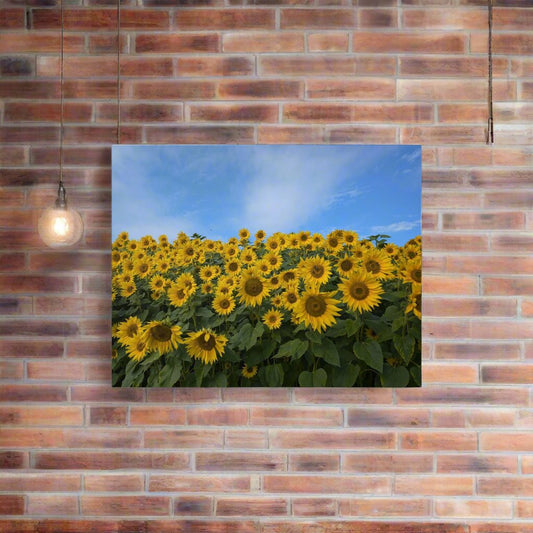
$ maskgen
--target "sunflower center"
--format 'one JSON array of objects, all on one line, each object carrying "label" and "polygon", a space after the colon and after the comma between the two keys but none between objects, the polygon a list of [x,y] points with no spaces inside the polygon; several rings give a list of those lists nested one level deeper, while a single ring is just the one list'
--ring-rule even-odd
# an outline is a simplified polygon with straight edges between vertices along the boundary
[{"label": "sunflower center", "polygon": [[188,247],[185,252],[187,256],[193,256],[194,254],[194,248],[190,247]]},{"label": "sunflower center", "polygon": [[227,299],[223,299],[219,304],[222,309],[228,309],[230,306],[230,301]]},{"label": "sunflower center", "polygon": [[294,272],[292,272],[288,271],[283,274],[283,280],[287,282],[295,279],[295,275]]},{"label": "sunflower center", "polygon": [[366,284],[362,282],[355,282],[351,284],[349,292],[352,297],[357,300],[364,300],[369,294],[369,290]]},{"label": "sunflower center", "polygon": [[156,280],[155,285],[157,288],[161,288],[163,285],[163,280]]},{"label": "sunflower center", "polygon": [[409,250],[407,253],[407,255],[409,259],[413,259],[417,255],[416,251],[412,250]]},{"label": "sunflower center", "polygon": [[205,333],[205,334],[198,337],[197,341],[198,345],[202,350],[209,351],[216,347],[216,340],[215,336],[209,333]]},{"label": "sunflower center", "polygon": [[257,278],[251,278],[246,281],[244,286],[244,290],[248,295],[253,296],[257,296],[262,293],[263,287],[263,283]]},{"label": "sunflower center", "polygon": [[162,324],[158,324],[150,328],[150,333],[153,339],[159,342],[166,342],[171,339],[172,333],[171,329],[167,326]]},{"label": "sunflower center", "polygon": [[142,352],[145,348],[146,346],[145,342],[141,341],[138,341],[135,347],[138,352]]},{"label": "sunflower center", "polygon": [[412,273],[412,279],[416,282],[420,283],[421,281],[421,269],[415,269]]},{"label": "sunflower center", "polygon": [[136,324],[131,324],[127,329],[127,336],[129,337],[133,337],[138,331],[138,325]]},{"label": "sunflower center", "polygon": [[326,302],[323,297],[317,296],[311,296],[306,299],[305,306],[306,312],[310,315],[314,317],[318,317],[322,316],[325,312],[327,308]]},{"label": "sunflower center", "polygon": [[268,321],[273,324],[276,323],[277,319],[277,316],[273,314],[268,317]]},{"label": "sunflower center", "polygon": [[236,262],[230,262],[228,266],[228,270],[232,272],[236,272],[238,269],[238,263]]},{"label": "sunflower center", "polygon": [[292,293],[289,293],[287,296],[287,301],[292,304],[293,304],[297,301],[297,297],[296,294]]},{"label": "sunflower center", "polygon": [[374,260],[368,260],[365,265],[367,270],[368,271],[374,274],[380,273],[381,269],[380,263]]},{"label": "sunflower center", "polygon": [[318,265],[313,265],[310,271],[311,275],[316,278],[319,278],[323,276],[325,271],[324,267],[321,265],[316,264]]},{"label": "sunflower center", "polygon": [[421,295],[419,294],[418,293],[415,297],[415,301],[416,309],[419,311],[421,311]]},{"label": "sunflower center", "polygon": [[181,288],[177,290],[176,293],[179,299],[181,299],[185,298],[185,291]]},{"label": "sunflower center", "polygon": [[116,252],[114,252],[112,258],[113,256],[113,261],[117,262],[120,261],[121,256],[120,253]]},{"label": "sunflower center", "polygon": [[352,267],[352,263],[351,260],[347,259],[345,259],[340,263],[340,267],[342,271],[346,272],[350,271]]},{"label": "sunflower center", "polygon": [[328,239],[328,242],[331,247],[337,247],[338,245],[338,239],[334,237]]},{"label": "sunflower center", "polygon": [[140,272],[144,273],[148,271],[148,265],[146,264],[141,264],[139,268]]}]

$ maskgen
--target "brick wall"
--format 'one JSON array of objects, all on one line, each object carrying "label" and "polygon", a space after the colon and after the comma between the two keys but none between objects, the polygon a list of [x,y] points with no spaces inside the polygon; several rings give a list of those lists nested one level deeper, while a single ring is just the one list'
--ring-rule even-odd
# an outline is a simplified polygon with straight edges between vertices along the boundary
[{"label": "brick wall", "polygon": [[529,0],[494,1],[494,77],[495,145],[485,146],[487,76],[487,10],[484,0],[361,0],[352,7],[350,0],[164,0],[124,1],[122,12],[122,143],[423,143],[424,359],[422,389],[166,390],[115,390],[110,387],[110,146],[116,140],[116,5],[106,0],[67,3],[65,14],[65,180],[71,200],[83,213],[87,231],[80,249],[56,252],[43,248],[35,231],[39,211],[53,202],[57,181],[59,124],[59,14],[53,0],[4,0],[0,5],[0,314],[0,532],[7,532],[352,533],[525,533],[533,531],[533,235],[533,101],[533,3]]}]

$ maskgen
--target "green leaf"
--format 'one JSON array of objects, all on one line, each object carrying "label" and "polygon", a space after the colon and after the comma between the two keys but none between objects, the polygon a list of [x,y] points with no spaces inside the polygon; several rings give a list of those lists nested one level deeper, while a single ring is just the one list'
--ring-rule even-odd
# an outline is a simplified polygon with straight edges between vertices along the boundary
[{"label": "green leaf", "polygon": [[247,343],[245,347],[245,348],[249,349],[256,345],[259,338],[263,334],[264,330],[264,325],[260,322],[258,322],[255,326],[251,332]]},{"label": "green leaf", "polygon": [[209,308],[205,307],[197,308],[195,312],[196,316],[201,317],[209,318],[209,317],[213,316],[214,313]]},{"label": "green leaf", "polygon": [[410,376],[408,371],[404,366],[393,367],[385,365],[381,379],[382,386],[387,387],[406,387],[409,382]]},{"label": "green leaf", "polygon": [[307,350],[309,346],[309,342],[298,339],[294,339],[281,345],[278,352],[273,358],[291,357],[293,361],[300,358]]},{"label": "green leaf", "polygon": [[417,386],[420,386],[422,381],[421,376],[421,368],[417,366],[412,366],[410,369],[410,373]]},{"label": "green leaf", "polygon": [[223,373],[219,373],[215,378],[214,382],[214,386],[219,387],[227,387],[227,378],[225,374]]},{"label": "green leaf", "polygon": [[396,334],[393,338],[393,342],[396,349],[404,361],[404,362],[408,364],[414,352],[415,340],[412,336],[404,336]]},{"label": "green leaf", "polygon": [[281,364],[273,364],[265,367],[265,376],[268,386],[273,387],[279,387],[283,385],[284,372]]},{"label": "green leaf", "polygon": [[370,367],[376,370],[381,374],[383,370],[383,353],[380,344],[374,341],[369,341],[364,343],[356,342],[354,343],[353,350],[356,357],[366,363]]},{"label": "green leaf", "polygon": [[356,319],[347,319],[345,322],[346,326],[345,327],[346,335],[349,337],[354,335],[358,332],[362,325],[362,322],[358,316]]},{"label": "green leaf", "polygon": [[394,319],[392,323],[392,331],[397,331],[397,330],[402,328],[406,323],[406,318],[405,316],[401,316],[399,317]]},{"label": "green leaf", "polygon": [[312,330],[307,330],[305,336],[313,343],[321,344],[323,337],[319,332]]},{"label": "green leaf", "polygon": [[352,387],[355,383],[359,374],[360,370],[359,365],[348,364],[344,367],[340,368],[334,368],[332,371],[332,385],[335,387]]},{"label": "green leaf", "polygon": [[321,368],[317,368],[319,369],[314,370],[312,374],[312,378],[313,386],[316,387],[323,387],[326,385],[327,379],[327,374],[325,370]]},{"label": "green leaf", "polygon": [[181,375],[182,362],[178,359],[174,358],[170,358],[159,374],[159,380],[158,387],[171,387],[176,384],[179,379]]},{"label": "green leaf", "polygon": [[313,385],[313,375],[311,372],[307,371],[303,371],[299,374],[298,381],[299,385],[302,387],[312,387]]},{"label": "green leaf", "polygon": [[340,362],[339,355],[336,345],[329,339],[324,337],[321,345],[312,344],[312,350],[313,354],[317,357],[322,358],[328,363],[334,366],[340,366]]}]

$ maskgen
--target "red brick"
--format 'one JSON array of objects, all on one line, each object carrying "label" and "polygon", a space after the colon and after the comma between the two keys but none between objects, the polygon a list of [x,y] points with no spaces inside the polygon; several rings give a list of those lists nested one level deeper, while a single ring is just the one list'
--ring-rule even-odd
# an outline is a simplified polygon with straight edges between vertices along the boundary
[{"label": "red brick", "polygon": [[305,43],[303,33],[291,32],[276,32],[273,39],[273,32],[248,32],[231,32],[223,34],[222,39],[223,46],[222,47],[224,52],[262,53],[268,52],[304,52]]},{"label": "red brick", "polygon": [[452,276],[424,275],[423,280],[423,290],[429,294],[444,294],[448,295],[452,294],[467,295],[478,295],[478,282],[477,278],[465,276]]},{"label": "red brick", "polygon": [[28,314],[32,312],[33,305],[30,297],[0,297],[0,310],[3,315],[21,315]]},{"label": "red brick", "polygon": [[387,144],[394,143],[396,136],[396,128],[389,126],[348,126],[346,127],[332,127],[327,133],[328,140],[332,143],[364,143]]},{"label": "red brick", "polygon": [[55,402],[66,401],[67,397],[67,386],[49,385],[40,385],[37,387],[31,384],[4,384],[0,389],[0,402],[34,401],[51,402]]},{"label": "red brick", "polygon": [[533,473],[533,456],[529,455],[524,455],[521,457],[522,473],[525,474],[529,474]]},{"label": "red brick", "polygon": [[293,498],[291,503],[292,507],[292,511],[295,516],[335,516],[337,513],[337,499],[323,498],[315,497],[317,498]]},{"label": "red brick", "polygon": [[519,212],[493,212],[489,211],[484,213],[446,213],[442,214],[442,226],[443,230],[450,230],[460,229],[464,230],[477,229],[504,229],[508,230],[513,229],[524,229],[525,219],[524,214]]},{"label": "red brick", "polygon": [[287,457],[283,454],[250,453],[232,452],[198,452],[196,455],[196,470],[201,471],[282,471],[286,470]]},{"label": "red brick", "polygon": [[188,429],[184,430],[149,430],[145,431],[144,443],[147,448],[172,448],[176,447],[183,448],[213,448],[222,447],[223,441],[223,430],[217,430],[205,429],[197,430]]},{"label": "red brick", "polygon": [[119,402],[121,401],[126,402],[142,401],[145,392],[141,389],[129,388],[112,388],[109,384],[104,386],[92,385],[78,385],[71,387],[71,401],[90,402],[104,402],[108,401]]},{"label": "red brick", "polygon": [[280,24],[282,29],[330,29],[344,28],[351,29],[355,26],[355,10],[351,9],[301,9],[283,9],[281,12],[281,20]]},{"label": "red brick", "polygon": [[22,380],[24,375],[24,366],[23,362],[13,361],[0,361],[0,380]]},{"label": "red brick", "polygon": [[127,407],[106,407],[90,407],[89,414],[89,420],[91,425],[126,425],[127,415]]},{"label": "red brick", "polygon": [[533,439],[530,432],[481,432],[479,437],[480,441],[479,446],[481,450],[494,451],[519,452],[529,452],[533,451]]},{"label": "red brick", "polygon": [[522,476],[518,477],[500,476],[493,476],[489,477],[478,477],[478,494],[486,496],[509,496],[531,497],[533,494],[533,480]]},{"label": "red brick", "polygon": [[[528,33],[521,33],[499,32],[493,36],[492,47],[493,54],[498,55],[520,55],[529,56],[533,51],[533,37]],[[470,47],[472,53],[485,53],[489,42],[480,34],[473,34]]]},{"label": "red brick", "polygon": [[424,249],[427,251],[467,251],[471,252],[475,251],[479,252],[488,251],[489,241],[485,235],[475,234],[452,234],[445,234],[433,232],[431,233],[428,232],[424,237]]},{"label": "red brick", "polygon": [[187,421],[189,425],[245,425],[248,421],[248,413],[247,409],[238,407],[202,408],[197,407],[187,409]]},{"label": "red brick", "polygon": [[461,316],[492,316],[511,317],[516,316],[517,309],[516,300],[512,299],[504,300],[497,298],[466,298],[462,297],[458,298],[434,297],[428,296],[423,299],[423,314],[431,317],[440,316],[458,317]]},{"label": "red brick", "polygon": [[323,128],[314,126],[307,126],[303,127],[297,126],[288,126],[284,127],[274,126],[258,126],[258,142],[266,144],[281,144],[285,143],[300,144],[306,144],[321,143],[325,142],[325,133]]},{"label": "red brick", "polygon": [[479,343],[440,343],[435,346],[434,355],[434,359],[481,360],[515,360],[520,358],[520,350],[518,344],[500,343]]},{"label": "red brick", "polygon": [[130,425],[184,425],[186,422],[186,410],[178,407],[163,407],[159,406],[155,407],[133,406],[130,409]]},{"label": "red brick", "polygon": [[502,235],[493,234],[490,245],[491,249],[500,252],[505,252],[507,251],[512,252],[525,253],[533,251],[533,239],[530,232],[522,234],[500,234]]},{"label": "red brick", "polygon": [[4,470],[8,470],[26,468],[29,466],[28,452],[14,451],[0,451],[0,467]]},{"label": "red brick", "polygon": [[343,424],[343,414],[341,409],[335,408],[295,408],[261,407],[252,407],[250,411],[250,425],[283,426],[287,425],[294,426],[316,426],[320,427],[329,426],[338,426]]},{"label": "red brick", "polygon": [[455,10],[432,8],[419,9],[407,10],[403,12],[402,21],[402,26],[406,28],[421,28],[425,30],[433,29],[460,30],[475,29],[473,30],[485,29],[487,25],[487,15],[485,9],[468,10],[460,9]]},{"label": "red brick", "polygon": [[368,408],[349,408],[347,411],[347,425],[353,427],[400,427],[404,426],[411,427],[425,427],[429,426],[429,410],[419,409],[409,409],[389,408],[385,409],[379,408]]},{"label": "red brick", "polygon": [[[336,533],[366,533],[370,531],[376,533],[465,533],[465,527],[463,524],[415,521],[394,521],[342,520],[336,520],[332,527],[331,521],[315,521],[311,527],[320,528],[318,531],[326,531],[330,530]],[[303,522],[296,522],[293,520],[289,522],[282,522],[278,521],[264,524],[262,533],[284,533],[296,527],[296,531],[304,531],[309,528],[309,521]],[[531,531],[521,531],[517,530],[512,533],[531,533]],[[494,533],[493,529],[482,532],[485,533]],[[510,533],[507,531],[502,529],[502,533]]]},{"label": "red brick", "polygon": [[355,477],[357,476],[345,476],[339,475],[333,476],[319,475],[264,475],[264,492],[289,493],[323,493],[330,494],[349,493],[370,494],[375,495],[390,493],[390,479],[382,477],[371,478],[367,476]]},{"label": "red brick", "polygon": [[[484,258],[481,262],[478,256],[463,255],[459,257],[451,256],[447,257],[447,268],[448,272],[461,273],[496,274],[522,274],[533,267],[533,259],[526,256],[515,256],[510,255],[492,255]],[[522,291],[527,284],[527,280],[523,278],[491,278],[483,277],[483,283],[484,293],[488,295],[493,294],[509,295],[518,294],[514,291]],[[526,282],[525,286],[520,288],[520,284]],[[499,290],[503,292],[491,292]]]},{"label": "red brick", "polygon": [[476,427],[491,426],[495,427],[500,426],[509,426],[515,424],[515,417],[513,409],[497,409],[491,408],[489,409],[483,409],[471,410],[467,412],[467,423],[469,427]]},{"label": "red brick", "polygon": [[417,389],[399,389],[395,391],[398,404],[411,404],[416,403],[431,404],[478,405],[482,404],[489,405],[498,405],[523,406],[528,404],[528,396],[526,388],[511,388],[461,387],[447,386],[449,387],[435,386]]},{"label": "red brick", "polygon": [[197,76],[217,76],[224,77],[253,75],[255,67],[254,63],[249,57],[234,56],[232,57],[181,57],[177,59],[177,70],[179,75],[192,77]]},{"label": "red brick", "polygon": [[28,426],[39,426],[43,425],[50,426],[79,426],[83,424],[83,411],[81,407],[69,406],[55,406],[51,407],[39,406],[26,406],[22,407],[14,406],[0,406],[0,424],[5,425]]},{"label": "red brick", "polygon": [[481,455],[473,455],[469,453],[464,455],[451,455],[447,454],[437,455],[437,464],[436,471],[441,474],[452,473],[450,474],[473,473],[492,473],[517,474],[517,458],[512,456],[490,455],[483,454]]},{"label": "red brick", "polygon": [[274,10],[264,9],[244,8],[232,9],[224,8],[226,9],[182,9],[177,11],[175,17],[174,28],[181,30],[231,30],[236,28],[243,29],[275,29],[275,14]]},{"label": "red brick", "polygon": [[[174,391],[175,397],[175,402],[182,404],[189,403],[202,403],[207,402],[212,403],[216,403],[220,402],[221,391],[216,389],[203,388],[179,388]],[[224,388],[224,392],[226,392]]]},{"label": "red brick", "polygon": [[513,517],[513,505],[512,501],[484,500],[475,500],[459,501],[456,499],[449,500],[443,499],[435,500],[435,515],[443,517],[485,518],[493,518],[504,519]]},{"label": "red brick", "polygon": [[396,32],[392,33],[372,32],[360,32],[354,33],[353,38],[353,48],[354,52],[369,52],[373,53],[386,52],[390,53],[405,52],[438,53],[460,53],[465,51],[466,45],[465,36],[460,33],[447,32],[444,36],[437,33],[418,34],[411,32]]},{"label": "red brick", "polygon": [[383,78],[360,78],[358,79],[341,80],[331,79],[312,79],[306,82],[306,93],[309,98],[340,98],[347,99],[352,98],[360,100],[379,100],[394,99],[395,91],[395,84],[394,80]]},{"label": "red brick", "polygon": [[166,496],[107,496],[81,496],[82,515],[87,516],[105,516],[124,515],[133,516],[137,515],[162,516],[170,514],[170,498]]},{"label": "red brick", "polygon": [[84,376],[84,373],[82,364],[74,361],[59,361],[55,360],[48,362],[44,361],[28,362],[27,367],[27,379],[38,380],[70,381],[68,382],[83,380]]},{"label": "red brick", "polygon": [[226,475],[218,477],[213,476],[185,475],[176,476],[173,474],[154,474],[150,475],[149,486],[149,491],[158,492],[250,492],[250,477],[245,475]]},{"label": "red brick", "polygon": [[145,127],[145,135],[148,142],[159,144],[160,143],[170,144],[174,143],[191,144],[208,144],[249,143],[253,141],[254,134],[252,126],[197,126],[183,125],[185,126],[151,127]]},{"label": "red brick", "polygon": [[[3,167],[7,167],[12,166],[21,165],[26,163],[26,152],[24,147],[14,146],[2,146],[0,153],[0,164]],[[7,117],[7,109],[6,111],[7,104],[5,104],[4,109],[4,116]]]},{"label": "red brick", "polygon": [[84,477],[84,490],[91,492],[138,492],[144,490],[144,474],[107,474],[103,475],[99,474],[86,474]]},{"label": "red brick", "polygon": [[375,7],[371,9],[358,9],[358,26],[365,29],[370,28],[396,28],[398,25],[398,11],[395,9],[380,9]]},{"label": "red brick", "polygon": [[369,388],[359,389],[325,389],[303,388],[294,390],[294,402],[326,404],[332,403],[335,404],[353,404],[358,405],[363,404],[392,404],[392,391],[389,389],[373,389]]},{"label": "red brick", "polygon": [[515,192],[499,192],[495,193],[487,192],[484,196],[484,207],[494,208],[492,207],[510,209],[514,208],[519,209],[532,209],[533,203],[533,193],[529,193],[528,191],[517,191]]},{"label": "red brick", "polygon": [[[26,32],[11,34],[8,40],[4,38],[0,44],[0,53],[47,53],[45,52],[55,53],[59,52],[60,46],[60,36],[57,31],[51,32],[42,32],[37,33],[31,32]],[[65,35],[63,42],[64,54],[75,53],[84,53],[84,35]]]},{"label": "red brick", "polygon": [[39,340],[38,341],[28,340],[12,340],[2,339],[0,342],[0,355],[4,357],[19,357],[23,355],[28,358],[37,357],[62,357],[64,349],[63,342]]},{"label": "red brick", "polygon": [[341,500],[339,503],[339,513],[341,516],[376,517],[381,517],[385,518],[394,517],[418,517],[427,516],[430,506],[430,501],[427,499],[412,498],[408,499],[401,499],[397,498],[391,499],[380,499],[376,498],[366,499],[363,498],[355,500]]},{"label": "red brick", "polygon": [[51,470],[113,470],[122,469],[159,470],[190,470],[190,458],[188,454],[181,452],[133,452],[129,451],[111,452],[92,451],[88,452],[80,451],[68,451],[62,450],[58,452],[37,451],[33,455],[33,466],[38,469]]},{"label": "red brick", "polygon": [[273,448],[325,448],[348,449],[389,449],[395,447],[395,434],[390,432],[366,431],[345,430],[341,431],[332,429],[328,431],[324,430],[272,430],[270,433],[270,446]]},{"label": "red brick", "polygon": [[287,500],[280,498],[243,498],[217,498],[215,512],[216,516],[279,516],[288,514],[288,504]]},{"label": "red brick", "polygon": [[533,503],[529,500],[516,500],[516,516],[519,518],[529,518],[533,517]]},{"label": "red brick", "polygon": [[[140,122],[144,123],[157,122],[180,122],[183,118],[182,104],[120,104],[121,123],[135,123]],[[97,122],[116,121],[117,108],[116,104],[97,104],[96,108]]]},{"label": "red brick", "polygon": [[25,25],[25,10],[22,8],[9,8],[5,9],[0,9],[0,28],[5,29],[23,29]]},{"label": "red brick", "polygon": [[478,367],[475,365],[455,365],[424,362],[422,370],[422,380],[423,384],[442,383],[458,384],[463,383],[478,383]]},{"label": "red brick", "polygon": [[174,515],[201,516],[208,516],[213,514],[213,499],[209,496],[183,496],[174,498]]},{"label": "red brick", "polygon": [[277,122],[279,112],[277,104],[268,105],[262,104],[253,105],[215,104],[205,104],[203,105],[191,105],[188,109],[190,120],[196,122],[216,122],[220,121],[231,122]]},{"label": "red brick", "polygon": [[526,365],[522,364],[509,366],[507,363],[502,365],[483,365],[481,369],[481,377],[483,383],[519,383],[528,384],[533,383],[533,365]]},{"label": "red brick", "polygon": [[11,474],[3,473],[0,477],[0,490],[5,491],[28,492],[75,492],[81,490],[81,476],[78,474],[67,474],[63,473],[59,474],[39,473],[22,473]]},{"label": "red brick", "polygon": [[323,33],[312,33],[307,35],[309,51],[312,52],[347,52],[349,47],[349,33],[341,33],[325,32]]},{"label": "red brick", "polygon": [[299,472],[320,472],[324,471],[329,472],[338,472],[340,469],[340,456],[337,454],[311,453],[294,453],[289,455],[289,470]]},{"label": "red brick", "polygon": [[135,42],[135,53],[183,53],[206,52],[215,52],[219,51],[220,45],[220,39],[219,35],[206,33],[202,34],[180,34],[176,33],[172,34],[157,33],[151,34],[145,34],[141,33],[136,35]]},{"label": "red brick", "polygon": [[[488,63],[485,58],[475,57],[450,56],[418,57],[405,56],[399,58],[399,74],[403,76],[417,75],[427,77],[432,76],[439,77],[486,77],[488,72]],[[495,57],[493,60],[493,76],[500,77],[504,76],[507,70],[507,59]]]},{"label": "red brick", "polygon": [[247,449],[262,449],[267,447],[267,434],[268,430],[250,430],[241,428],[233,429],[228,428],[225,432],[224,448]]},{"label": "red brick", "polygon": [[470,476],[448,476],[440,474],[441,475],[423,476],[408,476],[397,475],[395,479],[395,494],[402,495],[406,495],[455,496],[469,496],[473,495],[474,489],[474,478]]},{"label": "red brick", "polygon": [[0,515],[20,515],[24,514],[25,503],[23,495],[19,495],[3,494],[0,500]]},{"label": "red brick", "polygon": [[234,100],[259,98],[264,99],[281,99],[298,98],[302,95],[303,89],[303,85],[301,81],[285,80],[278,80],[266,79],[264,80],[226,80],[219,82],[217,93],[220,99],[229,99]]},{"label": "red brick", "polygon": [[354,75],[356,72],[356,62],[355,58],[344,56],[297,56],[278,56],[271,55],[259,58],[259,72],[263,75],[282,75],[309,76],[313,75],[320,76],[326,75],[331,76],[337,76]]}]

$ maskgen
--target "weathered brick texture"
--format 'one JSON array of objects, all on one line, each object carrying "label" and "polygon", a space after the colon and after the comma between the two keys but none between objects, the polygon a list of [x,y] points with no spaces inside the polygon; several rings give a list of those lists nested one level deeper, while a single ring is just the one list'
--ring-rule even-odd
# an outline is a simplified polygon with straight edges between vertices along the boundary
[{"label": "weathered brick texture", "polygon": [[64,176],[71,202],[79,208],[87,225],[84,240],[76,250],[54,252],[44,247],[35,232],[39,211],[53,202],[58,175],[60,103],[59,64],[59,13],[57,0],[0,0],[0,477],[0,532],[279,533],[533,533],[533,172],[533,2],[529,0],[494,0],[494,87],[495,145],[485,145],[487,117],[487,8],[484,0],[229,0],[121,2],[121,143],[419,143],[423,145],[424,387],[417,390],[336,389],[122,390],[110,388],[110,146],[117,141],[117,19],[115,2],[69,2],[65,9]]}]

